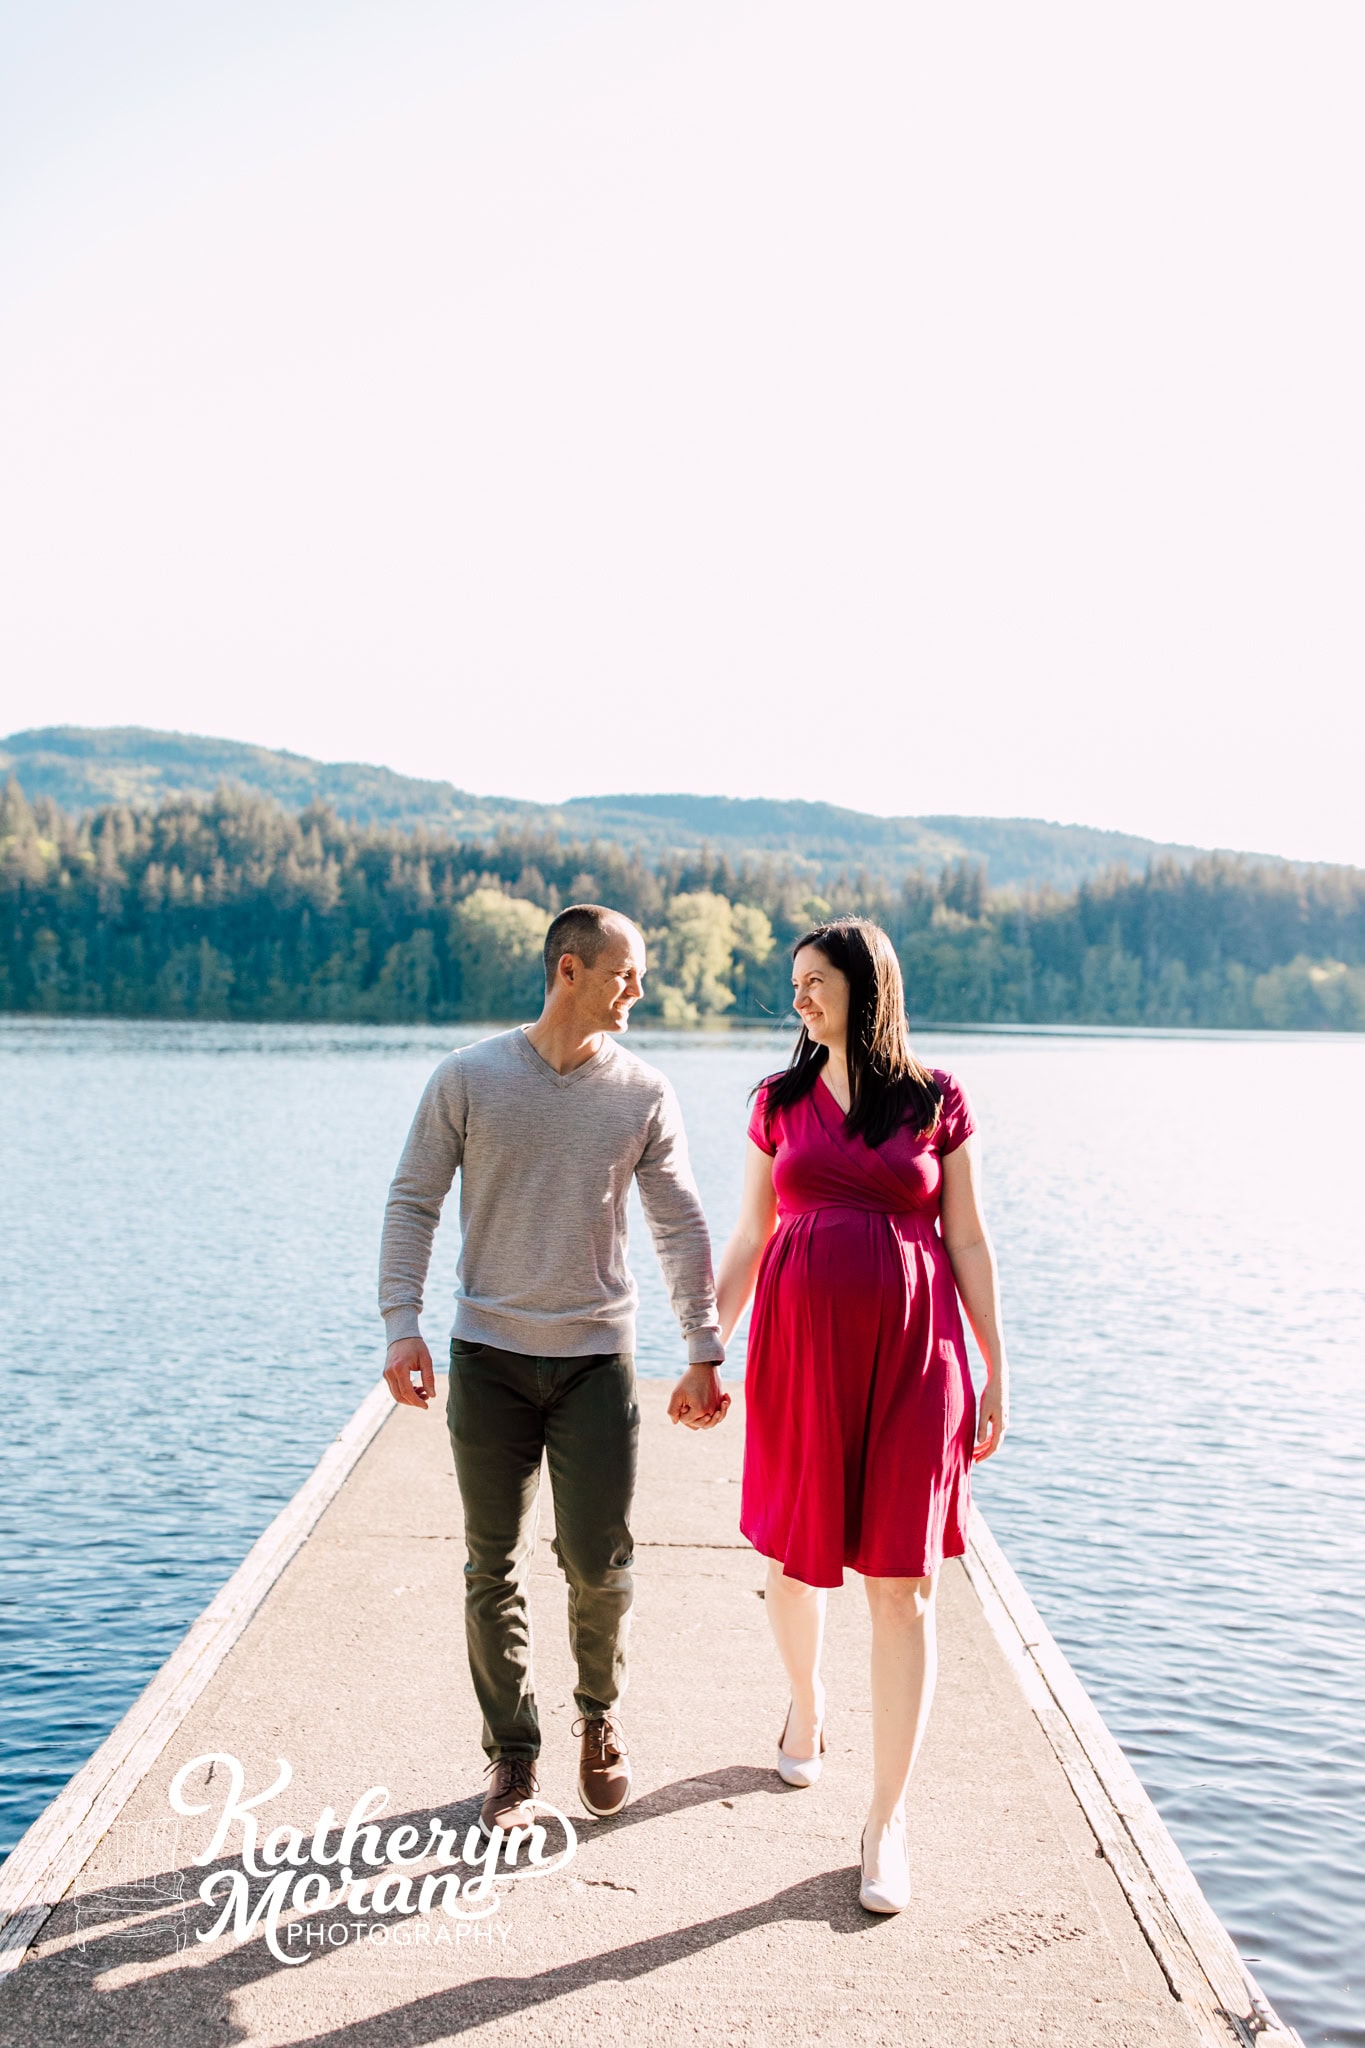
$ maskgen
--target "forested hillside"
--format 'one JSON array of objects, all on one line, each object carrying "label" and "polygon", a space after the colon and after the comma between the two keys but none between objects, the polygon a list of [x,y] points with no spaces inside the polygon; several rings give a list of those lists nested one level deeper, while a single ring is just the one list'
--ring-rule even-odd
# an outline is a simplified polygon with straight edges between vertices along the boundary
[{"label": "forested hillside", "polygon": [[[1199,849],[1161,844],[1118,832],[1025,818],[877,816],[823,802],[688,795],[629,794],[574,798],[556,806],[472,793],[447,781],[423,780],[364,763],[333,763],[229,740],[141,728],[50,727],[12,734],[0,742],[0,782],[13,772],[31,801],[45,796],[72,813],[116,803],[150,805],[189,795],[209,796],[228,783],[271,797],[293,810],[321,801],[351,824],[417,826],[469,841],[485,841],[508,829],[548,835],[566,843],[595,839],[641,851],[650,861],[711,849],[735,861],[771,855],[806,873],[815,888],[845,868],[860,867],[894,885],[907,873],[936,873],[951,860],[984,860],[995,885],[1072,888],[1120,863],[1138,873],[1154,858],[1194,859]],[[507,765],[482,763],[483,773],[501,773]]]},{"label": "forested hillside", "polygon": [[900,950],[913,1015],[924,1020],[1365,1029],[1365,871],[1261,865],[1229,856],[1156,864],[1141,878],[1118,870],[1071,893],[988,894],[983,870],[962,863],[891,886],[849,878],[814,896],[808,879],[777,860],[738,864],[707,854],[652,863],[620,847],[510,831],[491,844],[344,823],[322,805],[296,813],[238,790],[141,809],[112,805],[76,820],[46,800],[31,805],[13,782],[0,795],[0,1009],[51,1014],[352,1020],[491,1019],[528,1015],[539,1001],[541,943],[551,914],[569,900],[602,900],[621,907],[646,930],[651,954],[645,1013],[676,1022],[783,1013],[788,1007],[789,944],[814,918],[856,909],[883,922]]}]

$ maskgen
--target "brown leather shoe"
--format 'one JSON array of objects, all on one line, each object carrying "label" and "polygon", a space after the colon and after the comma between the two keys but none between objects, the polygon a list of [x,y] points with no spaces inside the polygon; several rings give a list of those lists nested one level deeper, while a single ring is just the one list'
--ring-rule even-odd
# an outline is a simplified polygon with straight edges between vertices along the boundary
[{"label": "brown leather shoe", "polygon": [[631,1770],[621,1729],[612,1715],[587,1716],[574,1723],[573,1732],[582,1734],[579,1779],[580,1796],[587,1811],[597,1817],[611,1817],[623,1809],[629,1797]]},{"label": "brown leather shoe", "polygon": [[526,1802],[533,1800],[538,1790],[538,1780],[533,1758],[514,1754],[493,1759],[488,1768],[492,1775],[492,1782],[480,1808],[479,1824],[487,1835],[500,1826],[505,1833],[514,1828],[529,1828],[535,1820],[534,1809]]}]

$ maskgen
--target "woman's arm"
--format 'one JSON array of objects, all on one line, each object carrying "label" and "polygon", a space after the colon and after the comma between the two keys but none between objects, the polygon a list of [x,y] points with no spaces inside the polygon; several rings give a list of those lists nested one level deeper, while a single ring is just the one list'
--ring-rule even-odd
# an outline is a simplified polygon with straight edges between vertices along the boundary
[{"label": "woman's arm", "polygon": [[775,1227],[777,1204],[772,1178],[773,1158],[750,1139],[747,1143],[740,1216],[723,1254],[717,1284],[717,1301],[722,1343],[726,1345],[752,1294],[764,1248]]},{"label": "woman's arm", "polygon": [[1008,1421],[1008,1366],[1000,1321],[998,1279],[994,1252],[981,1210],[975,1137],[970,1137],[944,1158],[941,1215],[942,1236],[965,1312],[987,1365],[987,1380],[980,1397],[974,1462],[991,1455],[1000,1447]]}]

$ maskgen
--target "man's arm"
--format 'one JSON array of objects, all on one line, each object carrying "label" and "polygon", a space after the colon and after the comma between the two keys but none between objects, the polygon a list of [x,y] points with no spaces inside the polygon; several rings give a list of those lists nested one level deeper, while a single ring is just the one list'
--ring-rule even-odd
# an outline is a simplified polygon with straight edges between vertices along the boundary
[{"label": "man's arm", "polygon": [[[442,1062],[430,1078],[415,1115],[387,1198],[380,1250],[379,1304],[389,1344],[384,1374],[397,1401],[424,1407],[435,1391],[430,1354],[420,1335],[420,1316],[433,1239],[444,1200],[463,1157],[466,1105],[463,1074],[457,1052]],[[421,1372],[420,1388],[411,1378],[413,1368]]]},{"label": "man's arm", "polygon": [[695,1428],[721,1421],[729,1406],[729,1395],[721,1393],[719,1369],[724,1359],[716,1301],[709,1234],[689,1160],[680,1109],[671,1085],[665,1081],[636,1171],[642,1204],[688,1353],[688,1367],[670,1400],[670,1416]]}]

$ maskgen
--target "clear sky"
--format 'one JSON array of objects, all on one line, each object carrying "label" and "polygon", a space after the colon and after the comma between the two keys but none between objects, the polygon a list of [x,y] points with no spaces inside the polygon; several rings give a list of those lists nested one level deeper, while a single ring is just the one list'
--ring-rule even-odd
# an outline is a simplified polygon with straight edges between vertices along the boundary
[{"label": "clear sky", "polygon": [[918,0],[232,0],[4,0],[0,36],[0,731],[55,722],[171,726],[448,777],[469,788],[549,799],[620,789],[816,797],[874,811],[1038,815],[1193,841],[1364,863],[1365,212],[1364,17],[1357,0],[930,5]]}]

